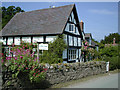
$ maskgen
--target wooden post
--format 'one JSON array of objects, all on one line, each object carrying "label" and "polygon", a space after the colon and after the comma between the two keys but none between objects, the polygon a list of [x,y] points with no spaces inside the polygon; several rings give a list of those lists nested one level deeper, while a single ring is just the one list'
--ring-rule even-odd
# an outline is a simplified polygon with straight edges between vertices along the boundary
[{"label": "wooden post", "polygon": [[39,59],[39,42],[37,45],[37,63]]}]

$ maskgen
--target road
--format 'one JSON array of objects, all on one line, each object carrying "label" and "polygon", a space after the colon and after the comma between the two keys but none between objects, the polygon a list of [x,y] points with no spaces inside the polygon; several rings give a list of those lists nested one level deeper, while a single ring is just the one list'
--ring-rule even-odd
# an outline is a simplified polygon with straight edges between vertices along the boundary
[{"label": "road", "polygon": [[[70,85],[66,87],[62,87],[65,88],[118,88],[118,73],[114,73],[116,74],[110,74],[106,76],[96,77],[98,78],[93,78],[89,80],[77,83]],[[120,76],[120,73],[119,74]]]}]

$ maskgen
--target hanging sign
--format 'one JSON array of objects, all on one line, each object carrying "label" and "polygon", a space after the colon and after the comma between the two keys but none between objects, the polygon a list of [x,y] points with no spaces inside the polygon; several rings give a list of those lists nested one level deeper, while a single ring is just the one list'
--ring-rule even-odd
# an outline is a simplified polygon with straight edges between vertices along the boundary
[{"label": "hanging sign", "polygon": [[39,44],[39,50],[48,50],[48,44]]}]

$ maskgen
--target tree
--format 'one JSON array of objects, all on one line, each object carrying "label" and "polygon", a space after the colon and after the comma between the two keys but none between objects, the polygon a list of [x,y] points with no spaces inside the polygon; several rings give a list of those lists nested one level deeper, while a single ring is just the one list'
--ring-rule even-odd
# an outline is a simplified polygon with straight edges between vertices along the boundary
[{"label": "tree", "polygon": [[45,63],[53,64],[54,63],[61,63],[63,61],[62,56],[64,49],[68,48],[67,47],[67,46],[64,40],[64,36],[62,35],[58,35],[56,39],[55,38],[54,42],[50,42],[49,44],[49,48],[48,51],[44,51],[42,56],[40,58],[40,62]]},{"label": "tree", "polygon": [[113,42],[113,38],[115,38],[117,44],[120,43],[120,34],[116,33],[112,33],[107,36],[105,36],[104,40],[101,40],[101,43],[104,44],[112,44]]},{"label": "tree", "polygon": [[4,28],[4,27],[11,19],[16,13],[24,12],[25,11],[20,8],[21,7],[10,6],[8,8],[4,7],[2,7],[2,28]]}]

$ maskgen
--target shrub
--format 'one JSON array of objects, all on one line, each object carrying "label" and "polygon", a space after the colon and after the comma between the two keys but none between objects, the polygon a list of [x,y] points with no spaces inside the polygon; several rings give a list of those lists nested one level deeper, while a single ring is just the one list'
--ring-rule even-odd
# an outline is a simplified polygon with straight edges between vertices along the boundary
[{"label": "shrub", "polygon": [[63,62],[62,55],[65,48],[67,48],[67,46],[64,40],[64,35],[58,35],[56,39],[55,38],[54,42],[50,42],[49,44],[49,48],[48,51],[44,51],[42,56],[40,56],[40,60],[42,60],[39,62],[44,63],[49,63],[50,64],[59,63]]},{"label": "shrub", "polygon": [[15,77],[13,78],[16,78],[20,72],[27,72],[29,74],[29,78],[31,82],[37,82],[37,83],[44,79],[45,79],[45,72],[46,70],[43,66],[42,68],[39,62],[35,56],[34,58],[34,52],[32,52],[33,45],[31,44],[26,43],[22,42],[20,46],[14,46],[13,44],[13,47],[10,52],[12,53],[14,57],[10,56],[5,58],[7,59],[3,60],[5,59],[2,59],[3,64],[2,62],[3,66],[9,67],[8,68],[9,70],[15,73],[13,74],[15,75],[11,75]]}]

